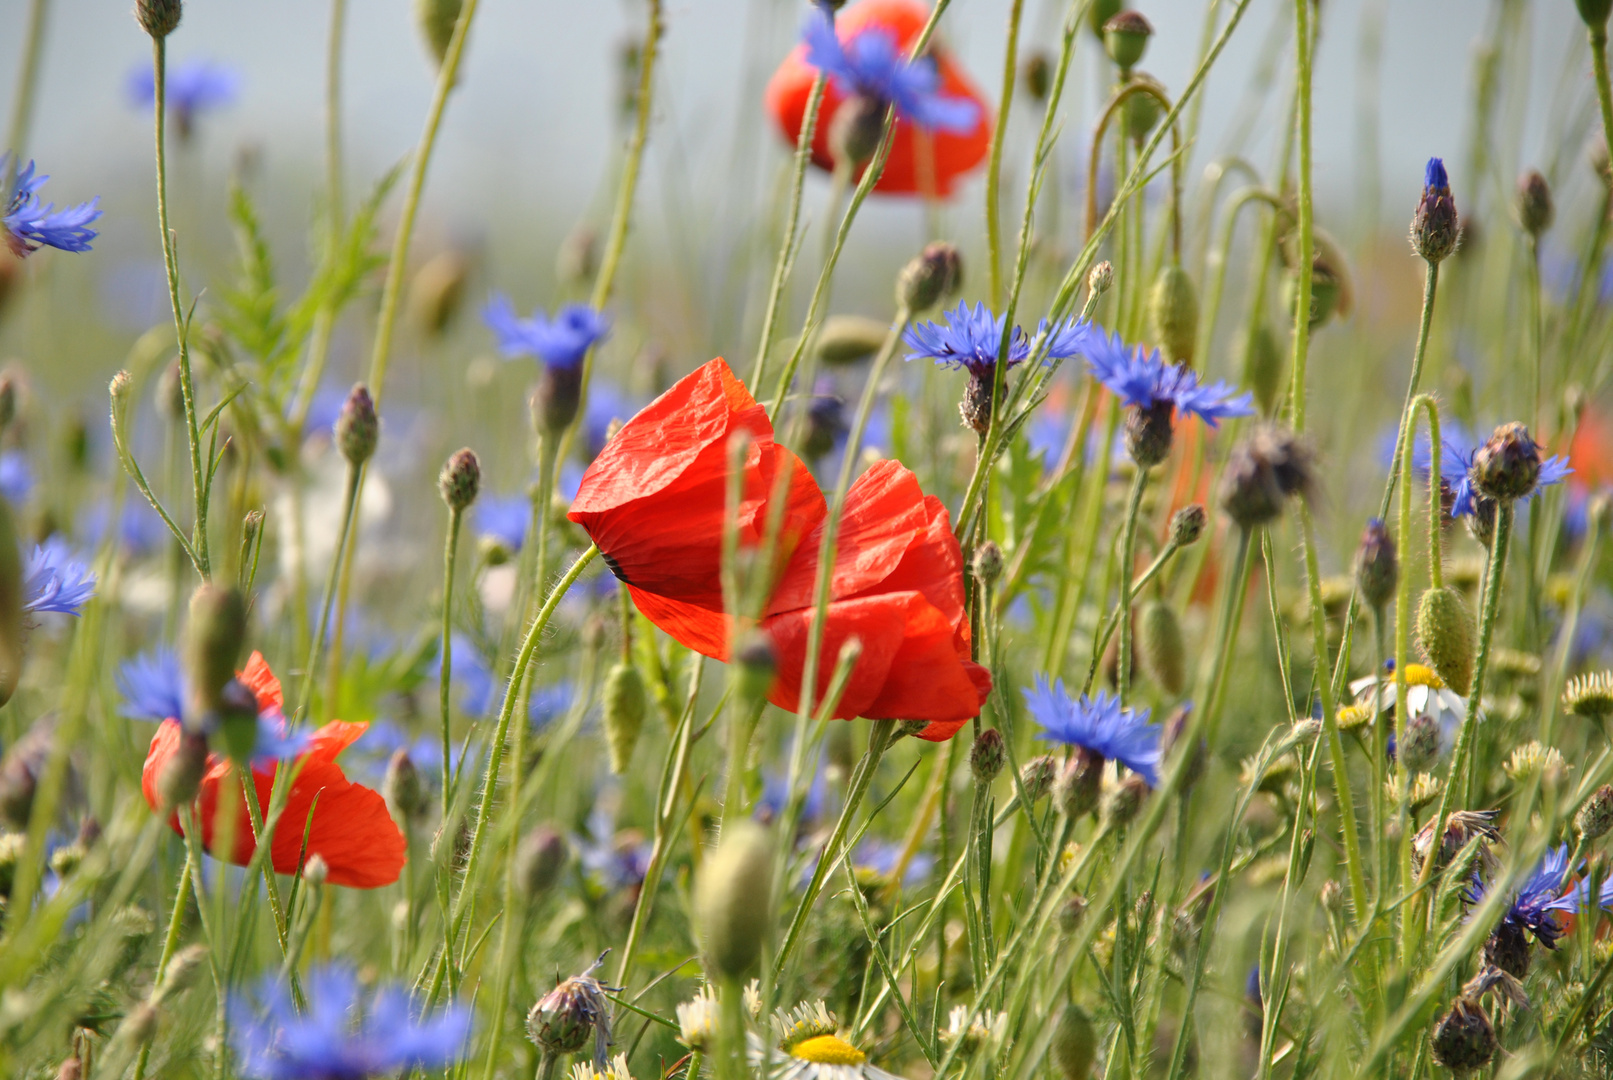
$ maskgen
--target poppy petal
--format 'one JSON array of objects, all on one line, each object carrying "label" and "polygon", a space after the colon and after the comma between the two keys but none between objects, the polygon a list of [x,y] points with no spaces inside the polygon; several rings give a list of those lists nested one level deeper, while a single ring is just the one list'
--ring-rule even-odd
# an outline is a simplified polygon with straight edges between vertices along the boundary
[{"label": "poppy petal", "polygon": [[281,685],[260,652],[254,650],[245,666],[237,674],[237,679],[253,692],[257,699],[260,711],[283,708],[283,695]]},{"label": "poppy petal", "polygon": [[721,612],[660,596],[629,585],[629,593],[637,608],[655,626],[686,647],[704,655],[723,661],[727,661],[730,636],[729,618]]}]

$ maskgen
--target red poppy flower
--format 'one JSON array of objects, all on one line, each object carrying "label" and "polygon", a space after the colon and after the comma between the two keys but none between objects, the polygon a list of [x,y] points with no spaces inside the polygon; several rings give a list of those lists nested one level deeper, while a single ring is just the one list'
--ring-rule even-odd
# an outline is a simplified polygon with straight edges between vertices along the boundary
[{"label": "red poppy flower", "polygon": [[[990,147],[992,124],[983,95],[943,46],[932,40],[926,54],[935,64],[940,96],[972,102],[976,105],[973,124],[960,131],[921,128],[909,117],[897,115],[892,147],[874,190],[887,193],[949,196],[957,179],[982,162]],[[914,0],[863,0],[842,10],[835,19],[835,33],[847,48],[861,33],[883,31],[905,55],[929,19],[929,7]],[[766,89],[765,106],[792,146],[798,139],[818,69],[807,61],[807,44],[797,44],[774,74]],[[824,170],[832,170],[834,163],[828,140],[834,117],[852,92],[832,76],[826,86],[812,145],[812,162]]]},{"label": "red poppy flower", "polygon": [[[679,642],[705,655],[726,661],[735,626],[723,609],[720,569],[729,436],[742,430],[750,436],[739,516],[741,546],[755,549],[766,529],[773,490],[787,468],[777,581],[760,626],[772,639],[779,671],[768,700],[789,711],[798,708],[827,503],[798,457],[776,443],[764,412],[720,357],[687,376],[625,425],[584,474],[569,516],[591,535],[645,617]],[[835,716],[931,721],[922,737],[942,741],[977,714],[992,686],[988,670],[971,661],[960,552],[941,501],[923,493],[913,473],[891,460],[869,468],[849,490],[838,537],[818,677],[817,698],[825,693],[843,641],[855,635],[863,647]]]},{"label": "red poppy flower", "polygon": [[[294,760],[297,768],[286,809],[272,839],[271,858],[277,873],[297,874],[307,828],[307,856],[320,855],[329,866],[329,883],[358,888],[374,888],[396,882],[407,857],[407,846],[380,793],[348,780],[334,758],[364,733],[369,724],[332,721],[311,734],[307,749]],[[212,753],[194,809],[201,824],[203,847],[212,850],[222,784],[233,782],[234,765],[226,758]],[[147,804],[160,809],[157,780],[164,764],[179,746],[182,728],[176,719],[163,720],[151,744],[141,778]],[[260,711],[282,706],[281,685],[259,653],[254,652],[238,678],[256,694]],[[246,866],[256,846],[249,814],[237,791],[230,793],[239,810],[230,862]],[[260,806],[268,806],[278,762],[253,763],[252,772]],[[183,835],[177,812],[170,817],[171,826]]]}]

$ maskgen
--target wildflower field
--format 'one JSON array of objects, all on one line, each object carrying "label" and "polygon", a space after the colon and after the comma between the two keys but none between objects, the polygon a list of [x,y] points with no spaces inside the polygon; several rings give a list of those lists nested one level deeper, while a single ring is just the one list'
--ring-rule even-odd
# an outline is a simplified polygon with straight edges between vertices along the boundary
[{"label": "wildflower field", "polygon": [[[1359,0],[731,0],[749,27],[739,62],[683,34],[708,12],[659,0],[545,6],[558,31],[626,14],[618,49],[570,62],[609,71],[597,188],[584,211],[444,191],[445,146],[481,76],[499,0],[374,5],[329,0],[301,38],[319,56],[321,117],[284,146],[231,133],[247,84],[237,64],[186,44],[203,0],[136,0],[133,14],[58,0],[0,5],[6,102],[0,206],[0,1076],[38,1078],[748,1080],[1606,1077],[1613,1067],[1613,363],[1613,113],[1606,0],[1448,0],[1413,101],[1385,94],[1384,35],[1418,5]],[[120,84],[126,121],[156,136],[136,184],[111,150],[46,161],[63,38],[144,57]],[[347,65],[406,23],[427,97],[406,155],[373,168]],[[654,151],[706,117],[677,64],[718,67],[737,122],[726,173]],[[547,130],[538,120],[483,149],[515,163]],[[1380,144],[1437,129],[1405,177]],[[989,18],[1003,46],[987,64],[959,31]],[[1328,100],[1318,80],[1351,63],[1351,102]],[[1460,93],[1433,73],[1471,48]],[[1192,61],[1168,79],[1149,72],[1163,48]],[[230,169],[203,151],[243,140]]]}]

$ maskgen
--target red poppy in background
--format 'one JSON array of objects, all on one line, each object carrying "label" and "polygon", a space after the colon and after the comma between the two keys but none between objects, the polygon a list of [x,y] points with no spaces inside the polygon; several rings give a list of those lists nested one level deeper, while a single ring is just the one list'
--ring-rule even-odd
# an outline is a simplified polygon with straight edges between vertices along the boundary
[{"label": "red poppy in background", "polygon": [[[297,770],[285,811],[273,836],[271,854],[274,870],[285,875],[300,872],[299,858],[319,854],[329,866],[329,883],[356,888],[373,888],[395,883],[407,858],[407,844],[379,792],[349,781],[334,758],[366,731],[369,724],[332,721],[311,734],[306,749],[293,760]],[[235,766],[222,755],[210,754],[201,789],[193,808],[201,825],[203,846],[211,853],[222,785],[231,781]],[[183,730],[176,719],[164,719],[152,741],[143,770],[141,788],[153,810],[162,807],[156,784],[164,764],[177,751]],[[260,712],[282,707],[281,685],[259,653],[254,652],[238,679],[256,694]],[[231,863],[246,866],[255,851],[255,842],[246,803],[231,793],[238,810]],[[267,808],[279,761],[253,762],[252,774],[260,806]],[[177,812],[169,818],[172,828],[184,835]],[[302,851],[307,828],[307,853]]]},{"label": "red poppy in background", "polygon": [[[756,548],[768,523],[770,497],[783,469],[789,469],[778,557],[782,570],[759,624],[773,642],[779,671],[768,699],[786,711],[798,708],[827,503],[800,458],[776,443],[765,413],[720,357],[684,378],[622,428],[584,474],[569,516],[589,533],[644,615],[681,644],[718,660],[727,660],[734,627],[723,609],[720,573],[729,438],[741,430],[751,437],[744,468],[739,520],[741,545]],[[882,461],[865,472],[849,490],[838,538],[815,698],[825,695],[842,642],[855,635],[863,648],[834,717],[931,721],[921,737],[943,741],[978,713],[992,685],[988,670],[971,661],[960,552],[941,501],[923,493],[913,473],[894,461]]]},{"label": "red poppy in background", "polygon": [[831,30],[823,14],[814,10],[802,41],[789,54],[769,81],[764,104],[784,135],[793,145],[799,137],[812,87],[821,67],[829,76],[813,138],[812,161],[823,170],[834,169],[829,137],[837,111],[855,95],[896,105],[895,131],[889,155],[874,191],[949,197],[957,179],[982,162],[989,149],[992,127],[984,97],[944,47],[933,40],[923,55],[909,64],[906,55],[930,17],[929,7],[914,0],[863,0],[840,11]]}]

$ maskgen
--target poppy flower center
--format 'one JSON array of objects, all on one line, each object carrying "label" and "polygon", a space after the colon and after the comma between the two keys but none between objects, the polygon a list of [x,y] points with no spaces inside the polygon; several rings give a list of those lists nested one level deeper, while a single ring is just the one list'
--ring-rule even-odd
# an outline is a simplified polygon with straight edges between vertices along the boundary
[{"label": "poppy flower center", "polygon": [[819,1064],[847,1066],[863,1064],[867,1059],[867,1055],[836,1035],[820,1035],[803,1040],[790,1048],[790,1054],[797,1059]]}]

